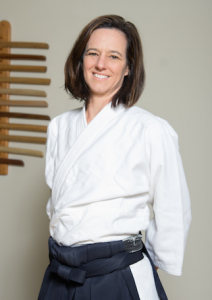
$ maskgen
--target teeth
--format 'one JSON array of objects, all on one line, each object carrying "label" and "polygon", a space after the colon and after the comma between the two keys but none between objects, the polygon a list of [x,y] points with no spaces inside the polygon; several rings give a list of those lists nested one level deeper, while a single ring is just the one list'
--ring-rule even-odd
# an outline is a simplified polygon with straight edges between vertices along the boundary
[{"label": "teeth", "polygon": [[94,73],[94,76],[98,78],[108,78],[110,76],[101,75]]}]

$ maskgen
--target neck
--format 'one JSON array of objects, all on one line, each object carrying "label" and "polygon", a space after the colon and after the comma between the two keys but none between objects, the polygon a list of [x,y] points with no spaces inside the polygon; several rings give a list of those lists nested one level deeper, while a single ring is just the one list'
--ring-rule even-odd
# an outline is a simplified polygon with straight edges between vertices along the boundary
[{"label": "neck", "polygon": [[87,121],[87,125],[104,107],[111,101],[111,98],[103,101],[104,100],[96,98],[91,98],[87,104],[86,108],[86,112],[85,112]]}]

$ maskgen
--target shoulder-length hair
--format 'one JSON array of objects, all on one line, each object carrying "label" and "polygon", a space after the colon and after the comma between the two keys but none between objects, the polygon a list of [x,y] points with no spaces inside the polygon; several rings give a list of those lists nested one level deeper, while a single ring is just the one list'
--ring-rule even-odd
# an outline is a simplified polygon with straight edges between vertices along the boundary
[{"label": "shoulder-length hair", "polygon": [[125,20],[121,16],[113,15],[107,15],[98,17],[90,22],[81,32],[76,41],[69,55],[65,64],[65,90],[72,95],[72,97],[80,101],[84,100],[88,104],[90,95],[89,90],[83,75],[83,57],[86,46],[89,39],[94,30],[101,28],[111,28],[117,29],[123,32],[127,39],[127,46],[126,57],[129,70],[129,74],[125,76],[121,87],[111,99],[113,108],[114,107],[121,102],[126,107],[133,106],[138,100],[143,90],[145,81],[145,75],[142,46],[139,34],[134,24]]}]

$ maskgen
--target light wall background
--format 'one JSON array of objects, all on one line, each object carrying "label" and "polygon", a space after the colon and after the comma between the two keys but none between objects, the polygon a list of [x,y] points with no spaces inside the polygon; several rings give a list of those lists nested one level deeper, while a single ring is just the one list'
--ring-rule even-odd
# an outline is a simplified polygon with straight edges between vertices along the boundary
[{"label": "light wall background", "polygon": [[[18,111],[47,114],[53,117],[65,111],[82,106],[77,101],[69,99],[63,88],[64,77],[63,69],[66,58],[80,30],[94,17],[105,14],[119,14],[135,24],[140,32],[143,44],[147,78],[145,90],[137,105],[167,120],[178,133],[181,153],[191,197],[193,218],[186,250],[182,277],[177,277],[158,271],[170,300],[211,299],[211,208],[211,172],[212,166],[211,145],[212,77],[212,43],[211,39],[212,19],[212,1],[199,0],[154,0],[150,1],[138,0],[109,0],[105,1],[95,0],[59,0],[1,0],[0,9],[0,21],[7,20],[12,24],[12,41],[28,41],[47,42],[50,46],[49,50],[12,49],[12,53],[35,53],[47,56],[47,61],[39,65],[47,65],[48,69],[46,75],[40,74],[36,76],[51,78],[51,85],[35,87],[47,91],[49,108],[11,108],[10,111]],[[0,299],[9,300],[32,300],[37,298],[44,272],[48,263],[48,254],[47,241],[49,236],[48,227],[48,219],[44,211],[50,192],[45,182],[44,173],[45,159],[10,154],[10,158],[24,159],[25,168],[10,166],[8,176],[0,176],[0,237],[1,241],[0,270]],[[10,142],[10,147],[37,149],[45,152],[45,146],[15,143]],[[34,88],[34,86],[10,86],[14,88]],[[23,123],[23,120],[11,120],[10,122]],[[27,75],[33,77],[37,74],[19,74],[19,76]],[[11,131],[10,134],[25,134]],[[13,99],[25,98],[13,96]],[[37,123],[46,125],[45,121]],[[11,63],[18,64],[21,62],[15,61]],[[18,75],[11,72],[11,76]],[[36,120],[30,123],[36,124]]]}]

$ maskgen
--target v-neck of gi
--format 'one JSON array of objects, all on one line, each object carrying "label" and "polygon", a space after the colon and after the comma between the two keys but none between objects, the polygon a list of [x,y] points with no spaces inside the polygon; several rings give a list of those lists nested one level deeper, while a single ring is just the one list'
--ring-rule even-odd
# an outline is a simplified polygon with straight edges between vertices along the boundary
[{"label": "v-neck of gi", "polygon": [[[87,124],[86,113],[86,106],[85,102],[80,112],[77,124],[77,137],[80,135],[85,128],[89,127],[93,127],[93,125],[91,126],[91,124],[96,123],[98,123],[98,120],[101,120],[104,115],[106,115],[111,112],[111,114],[113,114],[114,108],[111,107],[111,100],[108,104],[103,107],[91,121]],[[114,109],[117,110],[117,109],[118,108]]]},{"label": "v-neck of gi", "polygon": [[86,114],[86,106],[84,102],[83,111],[84,125],[87,126],[100,114],[103,110],[107,110],[106,108],[108,105],[111,109],[111,101],[103,107],[96,115],[89,123],[87,123]]}]

